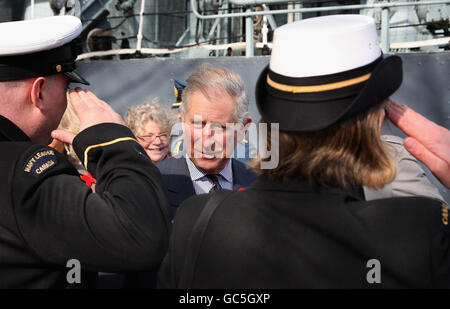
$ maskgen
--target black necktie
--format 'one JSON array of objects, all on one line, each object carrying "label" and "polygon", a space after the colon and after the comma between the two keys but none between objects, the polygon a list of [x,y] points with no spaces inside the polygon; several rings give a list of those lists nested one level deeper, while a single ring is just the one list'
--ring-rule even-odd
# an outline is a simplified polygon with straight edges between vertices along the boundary
[{"label": "black necktie", "polygon": [[222,188],[218,180],[217,176],[212,174],[209,174],[205,176],[211,180],[213,184],[211,190],[210,188],[209,193],[211,193],[217,191],[222,190]]}]

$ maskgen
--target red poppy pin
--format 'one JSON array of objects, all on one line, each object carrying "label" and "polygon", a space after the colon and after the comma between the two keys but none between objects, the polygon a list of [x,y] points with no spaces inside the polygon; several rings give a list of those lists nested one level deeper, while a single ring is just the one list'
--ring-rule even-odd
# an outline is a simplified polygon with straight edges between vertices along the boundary
[{"label": "red poppy pin", "polygon": [[80,176],[81,180],[89,187],[91,187],[93,183],[97,184],[97,180],[89,173],[86,175]]}]

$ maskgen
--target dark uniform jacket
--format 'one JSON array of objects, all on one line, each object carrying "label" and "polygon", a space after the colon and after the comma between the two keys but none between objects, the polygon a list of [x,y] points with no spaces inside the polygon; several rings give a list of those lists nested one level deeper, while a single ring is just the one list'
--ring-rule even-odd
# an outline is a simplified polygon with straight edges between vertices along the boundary
[{"label": "dark uniform jacket", "polygon": [[[166,192],[172,214],[174,215],[177,209],[182,202],[188,198],[196,194],[185,158],[175,158],[173,157],[157,163],[156,165],[159,169],[162,175],[164,188]],[[249,169],[242,163],[234,159],[232,159],[233,191],[238,191],[239,189],[248,187],[254,182],[257,177],[256,173]]]},{"label": "dark uniform jacket", "polygon": [[[67,286],[66,274],[73,268],[66,268],[68,260],[75,259],[80,261],[82,271],[117,271],[149,270],[157,268],[167,249],[169,229],[168,208],[159,173],[127,127],[115,124],[101,124],[88,128],[76,136],[73,144],[78,156],[90,172],[98,181],[95,194],[82,182],[76,169],[58,152],[46,146],[32,143],[20,129],[7,119],[0,116],[0,172],[2,179],[0,190],[0,288],[50,288]],[[81,277],[81,285],[86,284],[89,277],[85,272]]]},{"label": "dark uniform jacket", "polygon": [[[259,178],[247,191],[230,193],[213,213],[200,246],[192,278],[191,288],[411,288],[450,287],[450,258],[448,218],[448,209],[445,204],[423,197],[412,197],[384,199],[367,202],[355,195],[335,189],[327,189],[303,183],[273,183]],[[187,246],[194,225],[211,194],[189,198],[179,209],[175,217],[170,246],[159,273],[159,288],[179,288],[181,274],[186,266],[185,259],[191,249]]]}]

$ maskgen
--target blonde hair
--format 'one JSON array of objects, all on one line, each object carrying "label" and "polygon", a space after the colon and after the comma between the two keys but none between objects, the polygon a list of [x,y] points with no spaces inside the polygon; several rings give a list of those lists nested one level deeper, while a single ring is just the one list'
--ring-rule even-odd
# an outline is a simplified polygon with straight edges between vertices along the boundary
[{"label": "blonde hair", "polygon": [[[78,134],[80,129],[80,121],[73,107],[68,100],[67,107],[59,124],[58,128],[68,131],[74,134]],[[72,144],[63,143],[66,152],[66,156],[72,164],[79,164],[81,163],[73,148]]]},{"label": "blonde hair", "polygon": [[148,103],[130,108],[127,113],[125,117],[125,121],[132,132],[137,136],[141,135],[145,125],[148,120],[152,120],[159,126],[162,131],[166,131],[170,133],[172,126],[176,123],[177,119],[175,114],[167,107],[161,104],[155,99],[154,99],[152,103]]},{"label": "blonde hair", "polygon": [[[250,163],[251,167],[270,180],[277,181],[303,180],[311,184],[316,184],[326,187],[337,187],[350,190],[363,186],[374,189],[379,189],[394,179],[396,175],[396,164],[391,155],[390,151],[380,137],[381,131],[380,125],[384,104],[380,104],[360,115],[318,131],[297,133],[287,132],[280,132],[279,137],[280,149],[270,150],[279,152],[279,165],[274,169],[260,169],[260,161],[269,161],[270,158],[263,159],[258,158]],[[270,133],[266,141],[270,145]]]}]

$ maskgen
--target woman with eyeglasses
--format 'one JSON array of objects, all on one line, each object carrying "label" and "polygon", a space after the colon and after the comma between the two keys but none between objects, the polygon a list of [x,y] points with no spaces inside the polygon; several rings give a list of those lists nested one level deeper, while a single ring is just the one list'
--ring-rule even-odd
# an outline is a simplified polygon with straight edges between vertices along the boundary
[{"label": "woman with eyeglasses", "polygon": [[173,125],[176,121],[176,117],[169,108],[155,102],[152,103],[148,103],[134,107],[128,110],[125,119],[130,129],[136,136],[138,141],[145,150],[153,163],[159,162],[170,157],[169,149],[170,141],[170,132]]}]

